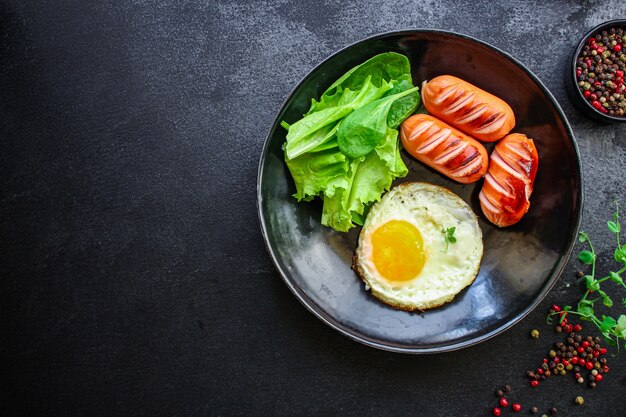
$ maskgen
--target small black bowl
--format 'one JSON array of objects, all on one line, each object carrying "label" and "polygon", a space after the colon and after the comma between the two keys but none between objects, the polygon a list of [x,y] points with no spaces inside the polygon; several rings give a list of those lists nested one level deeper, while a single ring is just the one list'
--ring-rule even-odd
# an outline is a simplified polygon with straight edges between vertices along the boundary
[{"label": "small black bowl", "polygon": [[622,19],[618,19],[605,22],[595,27],[585,34],[579,43],[573,55],[569,65],[566,71],[566,88],[571,99],[575,106],[582,112],[589,117],[597,121],[606,122],[626,122],[626,116],[612,116],[601,112],[597,110],[585,99],[578,86],[576,76],[576,60],[589,38],[596,34],[597,32],[615,27],[623,27],[626,31],[626,20]]}]

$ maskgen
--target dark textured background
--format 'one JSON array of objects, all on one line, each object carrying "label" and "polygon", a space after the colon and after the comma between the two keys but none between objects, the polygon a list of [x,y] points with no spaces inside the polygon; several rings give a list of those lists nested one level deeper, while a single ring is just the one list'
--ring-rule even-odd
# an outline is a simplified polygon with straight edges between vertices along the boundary
[{"label": "dark textured background", "polygon": [[[563,69],[578,37],[598,22],[626,16],[624,1],[590,2],[439,2],[233,2],[191,1],[31,2],[3,0],[0,6],[0,265],[2,305],[2,361],[7,370],[0,409],[3,415],[134,415],[157,416],[228,415],[374,415],[466,416],[489,415],[495,387],[509,382],[526,408],[556,406],[567,416],[623,416],[626,405],[626,361],[624,355],[610,359],[612,371],[598,389],[591,392],[568,378],[551,380],[532,391],[524,378],[525,370],[539,363],[554,337],[544,322],[544,313],[552,302],[573,302],[577,296],[574,259],[544,303],[522,323],[495,339],[462,351],[434,356],[409,356],[378,351],[350,341],[318,321],[298,303],[276,273],[265,250],[257,221],[255,194],[257,163],[263,140],[284,98],[310,69],[333,52],[363,37],[399,28],[424,27],[453,30],[480,38],[512,54],[536,73],[558,99],[573,126],[583,159],[586,197],[583,224],[597,242],[602,257],[611,257],[605,221],[611,214],[610,201],[625,197],[626,128],[593,123],[574,110],[564,91]],[[588,401],[583,408],[572,406],[572,399],[581,392]],[[531,327],[543,331],[540,342],[527,337]]]}]

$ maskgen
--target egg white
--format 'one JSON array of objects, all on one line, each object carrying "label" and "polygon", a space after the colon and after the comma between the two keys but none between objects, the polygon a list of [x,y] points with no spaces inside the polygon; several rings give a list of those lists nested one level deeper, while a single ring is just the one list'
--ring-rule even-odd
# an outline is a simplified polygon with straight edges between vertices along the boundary
[{"label": "egg white", "polygon": [[[475,215],[469,206],[458,196],[445,188],[426,183],[410,182],[394,187],[378,202],[370,209],[359,237],[359,243],[355,253],[353,268],[365,284],[365,288],[382,301],[394,307],[408,311],[434,308],[452,300],[459,292],[472,283],[478,273],[483,252],[482,233]],[[392,220],[405,221],[415,226],[421,234],[426,255],[424,266],[416,276],[406,281],[394,281],[381,276],[372,260],[372,235],[376,229]],[[456,243],[449,244],[446,251],[445,235],[441,231],[455,226]]]}]

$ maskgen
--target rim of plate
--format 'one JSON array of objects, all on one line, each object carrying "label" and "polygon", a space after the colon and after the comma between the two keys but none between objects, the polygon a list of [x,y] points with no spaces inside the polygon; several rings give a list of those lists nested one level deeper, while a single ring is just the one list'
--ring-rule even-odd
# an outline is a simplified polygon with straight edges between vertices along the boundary
[{"label": "rim of plate", "polygon": [[[327,325],[351,339],[371,347],[387,351],[399,353],[419,354],[440,353],[457,350],[476,345],[492,338],[509,329],[531,313],[546,296],[554,286],[562,273],[570,257],[577,239],[582,217],[582,208],[584,201],[584,180],[579,148],[570,125],[561,107],[555,98],[539,78],[517,59],[499,48],[471,36],[447,30],[414,28],[380,33],[354,42],[336,51],[313,67],[295,86],[283,102],[277,113],[275,119],[266,136],[260,157],[257,175],[257,211],[264,243],[269,253],[275,268],[280,274],[286,285],[305,308]],[[295,93],[308,78],[323,64],[336,56],[353,47],[362,43],[391,36],[423,34],[424,33],[436,33],[449,35],[477,43],[501,55],[523,70],[549,99],[556,110],[564,125],[575,152],[580,186],[576,203],[575,221],[569,244],[565,251],[560,257],[540,294],[520,313],[513,318],[491,331],[469,339],[441,346],[427,347],[404,347],[381,343],[355,333],[313,303],[291,280],[288,273],[280,267],[275,253],[268,240],[267,233],[267,226],[263,217],[261,187],[263,180],[263,169],[272,134],[279,124],[278,115],[282,114]]]}]

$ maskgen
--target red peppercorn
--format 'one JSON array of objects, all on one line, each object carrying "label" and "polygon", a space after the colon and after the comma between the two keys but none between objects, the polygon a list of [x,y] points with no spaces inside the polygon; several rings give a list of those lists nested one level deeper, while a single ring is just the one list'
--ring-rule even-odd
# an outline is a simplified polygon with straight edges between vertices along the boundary
[{"label": "red peppercorn", "polygon": [[582,377],[580,373],[575,373],[574,376],[575,379],[577,380],[581,378]]},{"label": "red peppercorn", "polygon": [[538,368],[536,372],[537,374],[542,375],[544,374],[544,370],[542,368]]},{"label": "red peppercorn", "polygon": [[544,361],[542,362],[547,364],[548,363],[548,359],[546,358],[545,358],[542,360]]},{"label": "red peppercorn", "polygon": [[603,47],[598,47],[596,50],[598,51],[596,52],[600,54],[604,52],[604,48]]},{"label": "red peppercorn", "polygon": [[[593,100],[597,100],[598,98],[597,94],[595,93],[590,93],[590,98]],[[588,91],[590,90],[585,90]]]},{"label": "red peppercorn", "polygon": [[520,404],[516,403],[515,402],[512,406],[514,412],[517,412],[521,411],[522,407]]},{"label": "red peppercorn", "polygon": [[592,85],[597,88],[602,87],[602,83],[598,81],[597,81]]},{"label": "red peppercorn", "polygon": [[553,362],[557,364],[560,363],[560,357],[557,356],[553,358]]},{"label": "red peppercorn", "polygon": [[601,107],[600,110],[602,113],[607,113],[608,111],[605,107]]},{"label": "red peppercorn", "polygon": [[531,387],[537,387],[539,385],[539,381],[535,380],[534,380],[530,382]]},{"label": "red peppercorn", "polygon": [[617,70],[615,73],[616,77],[623,77],[624,74],[622,70]]},{"label": "red peppercorn", "polygon": [[620,52],[622,50],[622,46],[620,44],[616,44],[615,46],[614,44],[613,50],[616,52]]},{"label": "red peppercorn", "polygon": [[596,43],[596,39],[594,37],[590,37],[592,38],[589,38],[588,43],[591,44],[592,44]]},{"label": "red peppercorn", "polygon": [[584,366],[586,362],[585,359],[580,358],[578,362],[578,363],[580,366]]},{"label": "red peppercorn", "polygon": [[570,365],[570,361],[566,360],[565,358],[562,362],[564,366],[566,366]]},{"label": "red peppercorn", "polygon": [[503,398],[500,399],[499,403],[501,407],[507,407],[509,404],[507,399],[503,397]]},{"label": "red peppercorn", "polygon": [[594,351],[593,354],[593,356],[597,358],[598,356],[599,358],[600,354],[598,351]]},{"label": "red peppercorn", "polygon": [[602,367],[604,373],[608,373],[610,369],[607,365],[604,365],[603,368]]},{"label": "red peppercorn", "polygon": [[585,90],[583,94],[585,96],[583,97],[589,98],[592,93],[588,90]]},{"label": "red peppercorn", "polygon": [[582,348],[583,348],[587,349],[585,348],[589,347],[589,342],[587,341],[583,341],[582,344]]},{"label": "red peppercorn", "polygon": [[577,70],[576,72],[576,76],[579,77],[582,75],[582,70]]},{"label": "red peppercorn", "polygon": [[[582,326],[580,324],[576,324],[574,327],[574,331],[577,332],[581,332],[582,330]],[[587,89],[586,92],[588,91]]]},{"label": "red peppercorn", "polygon": [[500,416],[501,414],[501,410],[499,408],[495,407],[493,410],[493,415],[496,416]]},{"label": "red peppercorn", "polygon": [[559,306],[555,304],[552,307],[552,309],[556,312],[560,312],[561,310],[560,306]]},{"label": "red peppercorn", "polygon": [[591,362],[586,362],[585,365],[586,369],[589,370],[593,369],[594,367],[593,363]]},{"label": "red peppercorn", "polygon": [[[570,324],[566,324],[564,327],[564,331],[567,333],[571,333],[573,329],[573,326]],[[564,322],[566,320],[565,318]]]},{"label": "red peppercorn", "polygon": [[[582,353],[584,352],[584,348],[582,347],[578,347],[577,350],[578,353]],[[600,104],[598,103],[600,102],[595,101],[593,102],[596,103]],[[594,107],[596,107],[595,104],[594,105]]]},{"label": "red peppercorn", "polygon": [[607,353],[607,349],[605,348],[601,348],[600,350],[600,354],[604,355],[605,354]]},{"label": "red peppercorn", "polygon": [[595,381],[598,382],[602,381],[603,379],[603,378],[602,374],[599,374],[595,376]]},{"label": "red peppercorn", "polygon": [[577,364],[579,363],[579,358],[577,356],[573,356],[575,357],[572,357],[571,362],[576,365]]}]

